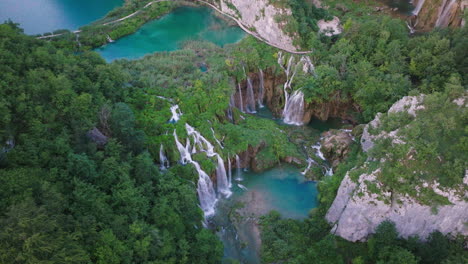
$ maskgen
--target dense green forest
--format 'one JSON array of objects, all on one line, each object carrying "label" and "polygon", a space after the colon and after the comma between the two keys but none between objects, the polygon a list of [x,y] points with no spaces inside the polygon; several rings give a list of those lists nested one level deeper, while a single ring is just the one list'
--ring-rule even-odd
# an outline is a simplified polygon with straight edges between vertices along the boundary
[{"label": "dense green forest", "polygon": [[[178,177],[171,171],[161,174],[145,146],[146,135],[137,125],[136,116],[130,105],[124,102],[129,92],[125,85],[129,78],[118,65],[109,65],[95,53],[84,53],[78,56],[67,50],[57,49],[49,43],[26,36],[13,24],[0,24],[1,92],[1,142],[11,141],[11,146],[2,149],[0,177],[1,186],[0,249],[0,263],[217,263],[222,255],[222,245],[213,233],[202,226],[203,213],[197,206],[196,191],[191,182]],[[108,129],[106,133],[111,136],[104,147],[93,143],[85,134],[95,126]]]},{"label": "dense green forest", "polygon": [[[153,6],[142,15],[112,26],[88,25],[80,34],[81,48],[70,32],[49,43],[26,35],[11,21],[0,26],[0,263],[221,263],[224,247],[212,229],[205,228],[203,211],[199,208],[196,188],[197,174],[193,167],[178,164],[179,155],[172,132],[176,131],[181,141],[188,137],[183,125],[188,122],[212,142],[222,137],[223,146],[214,146],[224,160],[253,147],[262,146],[257,156],[259,169],[268,169],[288,157],[304,158],[287,133],[274,121],[243,114],[234,107],[232,123],[226,115],[234,81],[245,81],[245,73],[261,70],[275,77],[283,73],[277,62],[278,50],[249,37],[236,44],[221,48],[209,43],[196,41],[187,42],[182,50],[155,54],[133,61],[122,60],[108,64],[96,53],[89,50],[105,43],[107,34],[114,39],[130,34],[147,21],[170,11],[176,5],[166,4]],[[331,38],[317,33],[316,20],[327,19],[333,14],[296,0],[271,2],[275,4],[288,4],[293,12],[288,30],[298,33],[300,47],[315,50],[310,56],[316,67],[314,76],[298,72],[293,86],[303,91],[308,104],[342,102],[347,103],[356,123],[368,123],[379,112],[385,113],[393,103],[407,95],[426,94],[425,109],[418,118],[390,114],[384,116],[382,128],[385,132],[412,123],[402,132],[412,143],[392,150],[391,157],[383,165],[383,181],[391,190],[412,194],[420,179],[435,179],[449,188],[460,183],[466,164],[468,149],[466,111],[461,111],[450,102],[466,94],[468,65],[468,29],[441,30],[410,37],[404,22],[384,16],[346,17],[343,34]],[[400,238],[393,223],[384,221],[367,242],[351,243],[330,233],[331,228],[324,218],[346,173],[365,162],[369,155],[377,159],[387,157],[390,147],[389,141],[381,140],[370,154],[363,153],[357,143],[352,143],[350,156],[338,166],[333,177],[324,177],[318,184],[320,205],[304,220],[284,219],[274,211],[262,218],[262,263],[439,263],[450,264],[467,263],[466,237],[450,237],[434,231],[425,243],[417,237]],[[130,1],[123,7],[113,11],[99,23],[109,21],[139,9],[147,2]],[[216,171],[216,159],[199,153],[193,157],[209,175]],[[422,153],[409,167],[397,166],[411,146]],[[172,168],[163,171],[158,167],[160,146],[164,147]],[[182,113],[180,123],[167,122],[171,117],[170,106],[178,103]],[[421,198],[421,202],[431,205],[444,203],[431,194]],[[412,178],[413,168],[425,168],[426,174]],[[409,181],[407,185],[400,184],[396,179],[402,175]],[[199,65],[208,65],[208,72],[201,71]]]}]

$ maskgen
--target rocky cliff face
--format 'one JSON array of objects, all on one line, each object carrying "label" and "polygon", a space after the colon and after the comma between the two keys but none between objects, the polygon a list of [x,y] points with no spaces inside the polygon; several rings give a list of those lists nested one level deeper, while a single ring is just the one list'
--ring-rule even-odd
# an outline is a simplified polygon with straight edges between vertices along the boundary
[{"label": "rocky cliff face", "polygon": [[[468,195],[466,191],[468,187],[468,169],[465,173],[462,185],[455,189],[442,188],[438,182],[425,182],[419,187],[431,189],[437,194],[447,199],[450,204],[436,207],[432,207],[422,204],[413,197],[397,193],[396,191],[389,190],[377,179],[381,171],[378,167],[371,172],[361,173],[357,181],[353,181],[349,171],[340,186],[335,200],[327,213],[326,218],[333,226],[332,232],[350,241],[365,241],[368,237],[383,220],[393,220],[401,236],[406,238],[410,236],[417,235],[424,240],[432,232],[437,230],[445,234],[457,234],[468,235],[467,221],[468,217],[468,205],[467,201]],[[386,137],[391,138],[394,144],[405,144],[405,138],[399,138],[396,130],[374,136],[369,133],[370,127],[377,128],[381,122],[381,115],[377,115],[375,119],[364,128],[361,144],[364,151],[370,151],[374,146],[374,141],[378,138]],[[395,113],[405,111],[413,116],[417,116],[417,111],[425,108],[421,103],[424,97],[405,97],[393,105],[389,112]],[[371,188],[381,190],[379,195],[369,189]],[[456,103],[461,107],[466,107],[466,105]],[[464,190],[460,193],[459,190]]]},{"label": "rocky cliff face", "polygon": [[416,7],[413,12],[414,16],[411,18],[411,22],[415,29],[425,31],[431,30],[435,27],[445,28],[446,27],[459,27],[464,25],[463,14],[466,7],[468,7],[468,0],[414,0],[412,4]]},{"label": "rocky cliff face", "polygon": [[241,20],[243,24],[257,33],[264,39],[286,50],[296,50],[296,48],[293,44],[293,39],[284,33],[282,29],[284,25],[274,19],[279,16],[291,16],[291,10],[283,8],[278,8],[270,4],[268,0],[244,1],[246,0],[223,0],[219,2],[221,10]]},{"label": "rocky cliff face", "polygon": [[[320,120],[325,121],[331,118],[338,118],[350,121],[354,124],[354,118],[352,114],[359,111],[359,107],[352,102],[348,101],[343,101],[338,99],[322,103],[306,103],[304,109],[303,123],[305,124],[309,123],[312,118],[316,118]],[[263,75],[264,92],[263,103],[268,107],[275,117],[281,118],[285,102],[284,101],[284,96],[283,85],[286,80],[284,74],[277,75],[272,70],[266,70]],[[245,109],[245,104],[248,100],[247,81],[240,82],[240,93],[239,91],[239,87],[236,87],[235,93],[233,96],[233,100],[236,107],[239,108],[241,104],[240,94],[242,94],[242,104]],[[249,74],[253,86],[254,98],[257,103],[260,96],[260,74],[258,72]],[[330,96],[334,98],[339,98],[339,96]]]}]

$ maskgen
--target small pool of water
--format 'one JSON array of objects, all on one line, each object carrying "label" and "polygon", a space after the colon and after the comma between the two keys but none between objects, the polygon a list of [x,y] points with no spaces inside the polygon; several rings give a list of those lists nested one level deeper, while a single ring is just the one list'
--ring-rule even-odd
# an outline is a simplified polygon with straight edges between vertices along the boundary
[{"label": "small pool of water", "polygon": [[307,180],[298,169],[290,165],[282,164],[277,167],[261,173],[233,169],[232,174],[232,196],[227,199],[222,199],[218,202],[216,215],[211,219],[219,229],[218,234],[224,245],[225,260],[234,259],[247,264],[260,263],[259,253],[260,249],[260,231],[256,221],[252,220],[268,213],[272,210],[278,211],[284,218],[303,219],[308,217],[309,211],[317,206],[318,202],[317,197],[318,193],[315,182]]},{"label": "small pool of water", "polygon": [[136,59],[155,52],[170,51],[180,49],[185,41],[194,40],[206,40],[214,43],[220,46],[227,44],[236,43],[244,37],[245,33],[238,27],[229,26],[226,22],[213,15],[211,9],[204,7],[181,7],[166,15],[159,19],[151,21],[143,26],[135,33],[96,49],[107,61],[111,61],[124,58],[129,59]]},{"label": "small pool of water", "polygon": [[54,31],[60,29],[68,29],[73,30],[90,23],[103,17],[114,8],[123,4],[124,0],[32,0],[0,0],[0,24],[10,18],[13,22],[18,23],[24,30],[26,34],[39,34]]},{"label": "small pool of water", "polygon": [[313,118],[309,123],[310,124],[306,125],[321,132],[327,131],[331,129],[340,129],[344,127],[345,125],[342,119],[336,118],[329,118],[328,120],[324,121],[317,119]]}]

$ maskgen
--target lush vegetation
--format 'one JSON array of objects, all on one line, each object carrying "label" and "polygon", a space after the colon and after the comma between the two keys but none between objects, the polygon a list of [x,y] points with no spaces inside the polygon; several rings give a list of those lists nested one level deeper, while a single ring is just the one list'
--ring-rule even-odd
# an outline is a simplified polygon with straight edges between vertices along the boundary
[{"label": "lush vegetation", "polygon": [[[1,149],[0,190],[0,262],[7,263],[217,263],[222,255],[222,246],[214,234],[202,226],[203,214],[199,208],[195,189],[192,183],[197,178],[188,166],[162,174],[154,163],[145,143],[146,134],[138,127],[138,120],[131,105],[124,103],[129,93],[125,85],[128,81],[128,77],[119,65],[109,65],[95,53],[83,53],[79,57],[68,51],[54,48],[51,44],[25,36],[14,25],[2,24],[0,28],[0,76],[1,142],[9,142]],[[109,137],[106,146],[97,144],[87,137],[87,132],[96,126]]]},{"label": "lush vegetation", "polygon": [[[12,23],[0,25],[0,224],[0,263],[218,263],[223,255],[222,245],[212,231],[203,227],[203,214],[198,205],[196,190],[197,175],[192,166],[178,165],[179,156],[172,134],[175,130],[182,142],[187,136],[184,124],[189,123],[211,142],[221,141],[223,147],[213,144],[224,160],[253,147],[261,147],[256,159],[260,169],[270,167],[288,157],[301,155],[286,133],[273,121],[244,114],[233,107],[233,121],[226,114],[234,82],[244,82],[247,73],[262,70],[275,78],[283,72],[277,63],[278,51],[249,37],[237,44],[223,48],[204,42],[188,42],[183,50],[156,54],[134,61],[121,60],[107,65],[99,55],[88,50],[106,42],[106,34],[115,39],[133,32],[144,23],[171,10],[176,5],[160,3],[125,21],[105,26],[100,25],[141,9],[148,1],[127,1],[126,5],[109,13],[106,18],[84,28],[79,37],[80,48],[74,34],[68,33],[50,43],[26,36]],[[298,72],[292,86],[303,91],[308,103],[346,102],[355,113],[356,120],[363,122],[371,121],[377,112],[386,112],[393,103],[405,95],[426,93],[425,108],[416,118],[400,114],[385,115],[380,129],[388,131],[401,128],[399,133],[408,139],[408,145],[394,146],[387,140],[380,140],[368,155],[377,159],[385,158],[381,180],[387,188],[414,195],[414,188],[423,180],[437,180],[444,186],[454,186],[461,181],[466,164],[468,149],[466,135],[467,114],[451,102],[463,95],[466,89],[468,62],[466,45],[468,29],[437,31],[409,38],[404,22],[386,17],[361,16],[369,10],[364,7],[344,15],[344,34],[331,38],[317,34],[316,21],[338,13],[334,0],[328,13],[302,0],[270,1],[276,5],[288,5],[294,11],[288,24],[291,31],[300,34],[300,46],[315,50],[311,57],[316,67],[314,76]],[[425,244],[416,237],[400,239],[392,223],[384,222],[367,243],[350,243],[330,234],[330,225],[323,219],[346,173],[367,160],[367,155],[354,143],[349,158],[338,166],[333,177],[326,177],[319,184],[320,204],[305,221],[282,219],[275,211],[262,219],[262,257],[264,262],[303,263],[366,263],[466,263],[468,259],[461,237],[451,240],[436,231]],[[217,161],[197,153],[194,157],[208,174],[213,174]],[[157,164],[161,144],[171,163],[170,170],[161,171]],[[183,114],[177,123],[167,122],[171,118],[170,105],[178,104]],[[430,205],[446,203],[431,193],[425,193],[419,200]],[[417,153],[403,167],[400,160],[406,160],[410,149]],[[353,1],[345,1],[345,8],[353,9]],[[209,68],[205,73],[200,70],[201,64]],[[425,173],[414,177],[414,169]]]},{"label": "lush vegetation", "polygon": [[314,214],[311,218],[301,221],[289,219],[282,219],[277,212],[272,212],[262,219],[262,262],[267,263],[277,262],[284,263],[293,263],[298,264],[302,263],[335,264],[353,263],[360,264],[370,263],[387,264],[414,264],[418,263],[431,264],[441,263],[445,264],[466,263],[468,259],[468,254],[464,249],[464,238],[460,237],[452,240],[438,232],[431,233],[427,242],[421,242],[418,237],[411,237],[407,239],[400,239],[393,223],[389,222],[382,222],[377,228],[375,232],[366,243],[352,243],[335,236],[329,233],[328,225],[322,216]]},{"label": "lush vegetation", "polygon": [[[81,32],[75,34],[67,30],[59,30],[52,32],[55,34],[63,34],[52,39],[56,47],[63,48],[72,49],[76,51],[87,51],[98,47],[108,43],[108,37],[115,40],[135,32],[144,24],[149,21],[162,16],[170,11],[179,5],[179,3],[170,1],[165,1],[156,3],[144,8],[146,4],[152,1],[148,0],[143,1],[137,0],[126,1],[124,5],[115,9],[110,12],[103,18],[89,25],[84,26],[80,28]],[[138,11],[134,16],[119,22],[109,23],[128,16]]]}]

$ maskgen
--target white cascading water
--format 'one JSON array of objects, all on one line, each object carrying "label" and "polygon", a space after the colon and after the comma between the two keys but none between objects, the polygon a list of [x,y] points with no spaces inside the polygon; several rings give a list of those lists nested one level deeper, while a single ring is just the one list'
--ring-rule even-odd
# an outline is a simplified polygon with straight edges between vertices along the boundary
[{"label": "white cascading water", "polygon": [[208,157],[212,157],[216,156],[218,160],[218,164],[216,169],[217,183],[217,188],[218,192],[228,196],[232,193],[230,191],[225,168],[224,163],[220,155],[214,151],[214,146],[205,138],[201,134],[188,124],[186,123],[185,125],[188,135],[192,136],[193,142],[193,146],[192,153],[197,153],[196,147],[200,151],[205,152]]},{"label": "white cascading water", "polygon": [[259,108],[263,108],[264,106],[264,75],[262,69],[259,69],[259,84],[258,101]]},{"label": "white cascading water", "polygon": [[240,105],[239,110],[242,112],[244,112],[243,100],[242,93],[240,85],[240,83],[238,83],[238,89],[239,97],[240,101],[239,99]]},{"label": "white cascading water", "polygon": [[223,149],[224,149],[224,147],[221,143],[217,138],[215,134],[215,132],[213,128],[211,126],[210,130],[211,129],[213,136],[218,145]]},{"label": "white cascading water", "polygon": [[115,40],[111,39],[111,38],[108,34],[106,37],[108,42],[111,43],[115,42],[113,41]]},{"label": "white cascading water", "polygon": [[235,180],[237,181],[241,181],[243,180],[242,175],[242,171],[241,166],[240,159],[238,155],[234,156],[236,157],[236,176]]},{"label": "white cascading water", "polygon": [[307,168],[302,172],[301,173],[302,175],[306,175],[306,174],[310,169],[312,165],[312,164],[316,164],[316,163],[313,159],[309,157],[307,160],[308,164]]},{"label": "white cascading water", "polygon": [[316,144],[311,147],[315,150],[315,154],[320,158],[323,160],[326,160],[323,153],[321,151],[321,146],[320,142],[317,142]]},{"label": "white cascading water", "polygon": [[217,187],[218,193],[221,193],[227,197],[229,197],[231,194],[229,182],[227,177],[223,159],[218,155],[217,156],[218,164],[216,169],[217,181]]},{"label": "white cascading water", "polygon": [[450,21],[450,14],[455,3],[456,5],[457,0],[449,0],[451,1],[447,4],[449,5],[444,5],[443,10],[442,8],[441,13],[440,12],[438,18],[436,21],[435,26],[438,27],[447,27]]},{"label": "white cascading water", "polygon": [[425,2],[425,0],[418,0],[417,3],[416,7],[415,8],[412,13],[414,14],[412,15],[418,16],[418,15],[422,8]]},{"label": "white cascading water", "polygon": [[199,176],[197,187],[197,191],[201,207],[206,217],[214,214],[215,210],[215,206],[217,201],[215,192],[213,186],[213,184],[209,176],[202,170],[200,166],[197,162],[192,160],[190,152],[190,142],[187,138],[187,142],[185,146],[182,145],[178,139],[176,132],[174,129],[174,136],[177,148],[178,148],[181,158],[180,162],[183,164],[191,163],[196,169]]},{"label": "white cascading water", "polygon": [[256,113],[256,105],[254,95],[253,87],[252,83],[251,78],[247,76],[247,96],[246,109],[248,113]]},{"label": "white cascading water", "polygon": [[231,162],[229,154],[228,155],[228,177],[229,187],[232,187],[232,171]]},{"label": "white cascading water", "polygon": [[286,67],[284,67],[284,57],[281,51],[278,54],[278,63],[285,72],[286,76],[286,81],[283,88],[285,97],[285,105],[283,111],[283,120],[286,124],[299,125],[303,125],[304,108],[305,104],[304,99],[304,94],[300,91],[296,89],[290,97],[288,90],[292,90],[291,85],[295,75],[297,71],[298,66],[302,63],[303,67],[303,71],[307,73],[315,73],[314,66],[308,56],[302,56],[299,62],[293,66],[294,62],[294,56],[290,56]]},{"label": "white cascading water", "polygon": [[159,155],[160,159],[160,167],[163,171],[164,170],[170,167],[169,161],[166,156],[164,152],[164,148],[162,144],[161,143]]},{"label": "white cascading water", "polygon": [[241,189],[242,189],[246,191],[248,190],[246,186],[245,188],[245,186],[241,184],[237,184],[237,186]]},{"label": "white cascading water", "polygon": [[230,97],[230,99],[229,106],[227,111],[228,117],[231,122],[233,121],[233,115],[232,108],[235,107],[235,103],[234,96],[233,93]]},{"label": "white cascading water", "polygon": [[175,105],[171,106],[170,110],[172,114],[172,116],[170,120],[169,121],[169,122],[174,123],[176,123],[179,119],[180,121],[180,117],[182,114],[180,110],[178,105]]},{"label": "white cascading water", "polygon": [[298,126],[303,125],[304,107],[304,94],[299,90],[297,90],[293,92],[292,96],[289,97],[286,105],[285,106],[283,113],[283,119],[284,123]]}]

